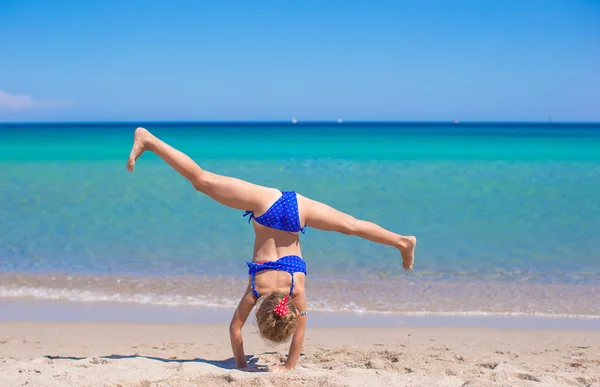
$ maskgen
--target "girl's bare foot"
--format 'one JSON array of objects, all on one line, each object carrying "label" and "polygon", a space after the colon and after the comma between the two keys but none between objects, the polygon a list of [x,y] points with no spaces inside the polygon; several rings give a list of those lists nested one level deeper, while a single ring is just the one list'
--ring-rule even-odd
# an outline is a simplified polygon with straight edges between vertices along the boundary
[{"label": "girl's bare foot", "polygon": [[136,161],[147,148],[148,141],[151,135],[145,128],[138,127],[134,134],[134,141],[131,152],[129,158],[127,162],[126,169],[130,172],[132,172],[135,166]]},{"label": "girl's bare foot", "polygon": [[417,241],[415,236],[411,236],[409,237],[405,237],[399,249],[400,250],[403,262],[403,268],[406,270],[412,270],[414,262],[414,253],[416,246]]}]

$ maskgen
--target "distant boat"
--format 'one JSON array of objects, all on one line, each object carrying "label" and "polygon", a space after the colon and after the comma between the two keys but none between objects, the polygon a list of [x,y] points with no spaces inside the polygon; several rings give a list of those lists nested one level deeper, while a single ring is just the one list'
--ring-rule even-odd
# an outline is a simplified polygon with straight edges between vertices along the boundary
[{"label": "distant boat", "polygon": [[292,119],[292,123],[294,124],[298,124],[296,123],[298,122],[296,118],[295,117]]},{"label": "distant boat", "polygon": [[454,122],[455,125],[458,125],[459,123],[458,119],[457,121],[456,119]]},{"label": "distant boat", "polygon": [[338,118],[337,121],[338,124],[341,124],[342,122],[342,118]]}]

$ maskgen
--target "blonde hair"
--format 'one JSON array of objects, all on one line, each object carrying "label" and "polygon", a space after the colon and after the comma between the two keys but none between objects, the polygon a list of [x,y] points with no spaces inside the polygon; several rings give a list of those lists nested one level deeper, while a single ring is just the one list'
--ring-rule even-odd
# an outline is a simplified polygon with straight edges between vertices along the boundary
[{"label": "blonde hair", "polygon": [[262,338],[273,343],[282,343],[288,341],[295,331],[298,321],[298,313],[290,296],[285,303],[288,309],[288,313],[280,317],[274,310],[287,295],[282,292],[274,292],[263,296],[259,300],[260,303],[256,310],[256,316],[259,333]]}]

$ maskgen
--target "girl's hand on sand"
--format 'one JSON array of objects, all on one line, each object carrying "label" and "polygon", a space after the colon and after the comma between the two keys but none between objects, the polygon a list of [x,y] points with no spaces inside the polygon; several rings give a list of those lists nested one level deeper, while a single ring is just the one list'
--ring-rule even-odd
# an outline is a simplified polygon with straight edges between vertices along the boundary
[{"label": "girl's hand on sand", "polygon": [[245,365],[247,366],[240,367],[236,367],[238,370],[246,372],[259,372],[263,371],[262,369],[258,368],[255,366],[251,366]]},{"label": "girl's hand on sand", "polygon": [[290,370],[284,365],[274,365],[272,366],[267,367],[267,370],[270,372],[285,372]]}]

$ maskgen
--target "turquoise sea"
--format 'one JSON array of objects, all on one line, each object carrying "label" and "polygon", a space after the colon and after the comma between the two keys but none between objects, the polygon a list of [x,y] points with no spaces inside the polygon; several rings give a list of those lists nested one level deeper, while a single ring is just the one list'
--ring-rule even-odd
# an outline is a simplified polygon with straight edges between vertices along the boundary
[{"label": "turquoise sea", "polygon": [[0,124],[0,298],[211,306],[227,308],[236,304],[244,289],[247,272],[245,261],[251,258],[253,232],[242,212],[225,208],[199,193],[152,153],[143,155],[132,175],[124,170],[135,127],[141,125],[194,158],[204,169],[285,190],[293,190],[366,220],[370,220],[401,234],[418,236],[415,272],[403,272],[399,255],[392,249],[355,238],[308,228],[302,239],[304,257],[308,264],[308,298],[312,310],[461,315],[527,315],[600,317],[600,125],[342,123],[338,124],[238,123],[219,124],[135,123],[131,124]]}]

